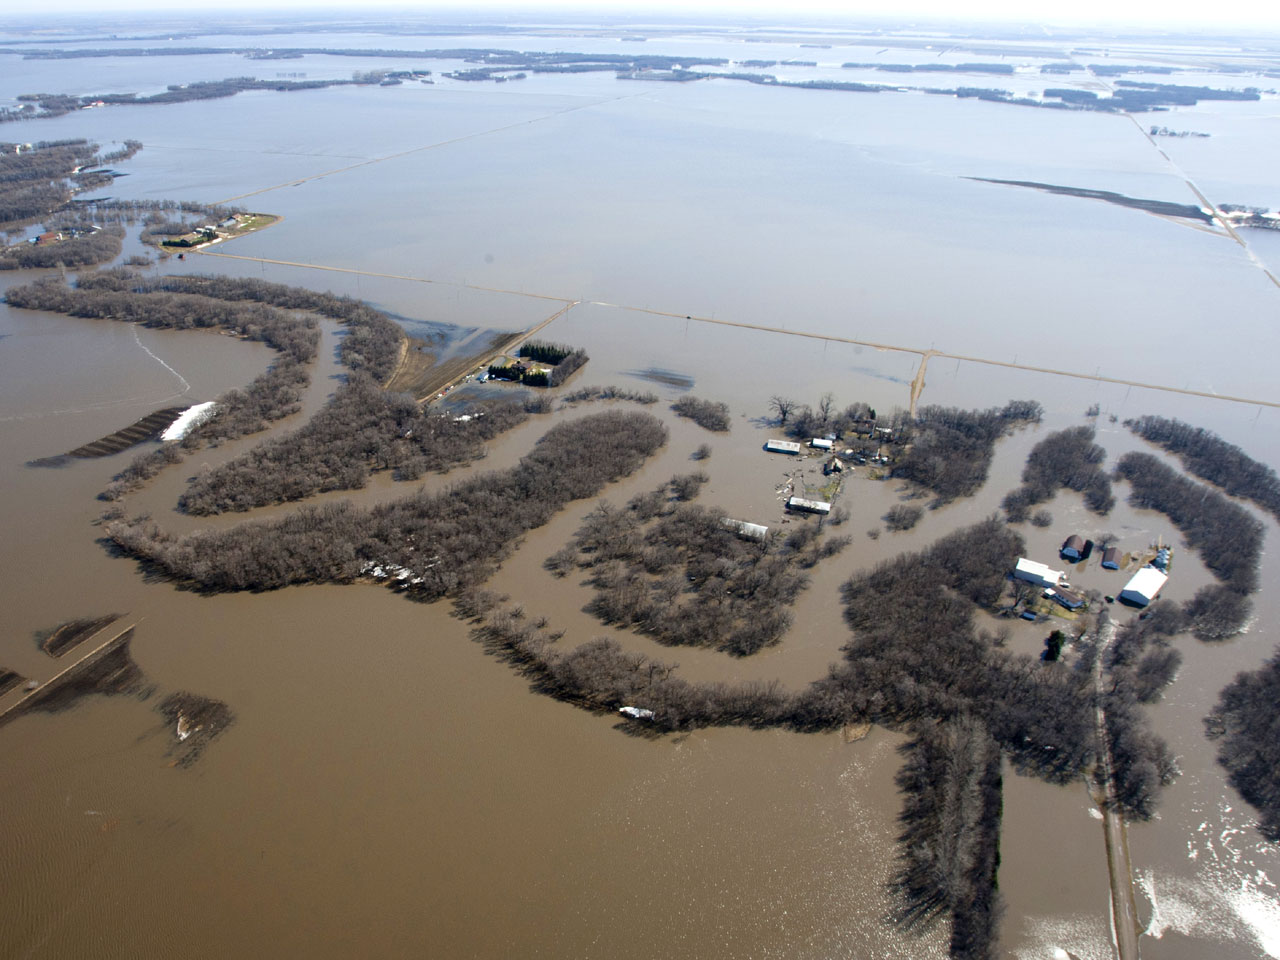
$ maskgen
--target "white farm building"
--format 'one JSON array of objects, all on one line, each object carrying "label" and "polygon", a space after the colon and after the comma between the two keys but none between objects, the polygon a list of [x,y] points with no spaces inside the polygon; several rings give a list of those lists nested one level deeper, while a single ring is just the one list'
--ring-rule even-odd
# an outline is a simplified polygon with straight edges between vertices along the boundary
[{"label": "white farm building", "polygon": [[1154,600],[1168,580],[1168,575],[1162,571],[1152,566],[1148,566],[1141,569],[1131,578],[1119,595],[1119,599],[1136,605],[1145,607]]},{"label": "white farm building", "polygon": [[720,520],[722,526],[747,539],[762,541],[766,538],[769,528],[764,525],[756,524],[727,517]]},{"label": "white farm building", "polygon": [[1043,587],[1058,587],[1065,576],[1064,571],[1054,570],[1042,563],[1024,558],[1019,558],[1014,571],[1014,577]]},{"label": "white farm building", "polygon": [[767,452],[782,453],[795,455],[800,453],[801,447],[798,442],[775,440],[771,439],[765,442],[764,448]]},{"label": "white farm building", "polygon": [[792,496],[786,501],[787,510],[819,514],[829,514],[831,510],[831,503]]},{"label": "white farm building", "polygon": [[834,444],[833,440],[822,438],[812,438],[809,443],[809,447],[828,451],[832,449]]}]

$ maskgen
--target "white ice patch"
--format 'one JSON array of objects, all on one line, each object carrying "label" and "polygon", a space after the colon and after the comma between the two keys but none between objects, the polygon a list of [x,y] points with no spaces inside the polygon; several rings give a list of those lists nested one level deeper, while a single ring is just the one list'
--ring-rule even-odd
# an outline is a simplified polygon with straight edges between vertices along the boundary
[{"label": "white ice patch", "polygon": [[1025,945],[1011,952],[1020,960],[1044,960],[1048,956],[1058,960],[1074,957],[1084,960],[1114,960],[1114,949],[1108,922],[1099,916],[1078,916],[1069,917],[1029,917],[1026,921],[1027,936]]},{"label": "white ice patch", "polygon": [[1246,810],[1235,812],[1229,804],[1221,803],[1214,818],[1201,822],[1188,839],[1188,856],[1199,867],[1193,876],[1172,876],[1148,870],[1137,875],[1138,883],[1150,902],[1151,918],[1144,935],[1159,939],[1168,930],[1201,941],[1252,945],[1263,956],[1280,959],[1280,903],[1275,882],[1254,861],[1255,854],[1274,853],[1274,848],[1257,835],[1256,824]]},{"label": "white ice patch", "polygon": [[188,431],[208,420],[214,414],[216,405],[213,401],[194,405],[182,413],[161,435],[161,440],[170,442],[180,440],[185,436]]}]

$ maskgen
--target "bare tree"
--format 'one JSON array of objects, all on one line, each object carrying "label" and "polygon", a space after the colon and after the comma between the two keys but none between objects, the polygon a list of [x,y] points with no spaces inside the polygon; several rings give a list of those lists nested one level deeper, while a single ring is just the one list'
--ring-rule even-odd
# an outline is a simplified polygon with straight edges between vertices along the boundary
[{"label": "bare tree", "polygon": [[781,425],[785,425],[789,417],[796,405],[796,401],[792,398],[779,395],[773,395],[769,401],[769,407],[776,414]]},{"label": "bare tree", "polygon": [[819,418],[824,426],[829,423],[835,402],[834,397],[829,391],[821,396],[817,410]]}]

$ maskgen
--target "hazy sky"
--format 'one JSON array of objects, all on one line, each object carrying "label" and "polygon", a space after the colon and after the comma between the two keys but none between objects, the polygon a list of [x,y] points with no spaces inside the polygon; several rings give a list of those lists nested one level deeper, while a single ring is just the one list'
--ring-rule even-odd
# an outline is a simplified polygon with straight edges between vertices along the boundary
[{"label": "hazy sky", "polygon": [[1181,23],[1272,26],[1280,24],[1280,3],[1266,0],[1196,0],[1071,0],[1056,3],[1030,0],[970,0],[962,6],[951,0],[689,0],[652,0],[609,0],[548,3],[544,0],[475,0],[466,4],[425,2],[418,0],[379,0],[367,5],[344,0],[194,0],[179,7],[169,0],[43,0],[37,9],[43,12],[92,12],[108,16],[134,10],[176,14],[181,9],[206,11],[221,10],[238,12],[252,10],[362,9],[370,13],[393,8],[406,9],[420,15],[447,8],[452,14],[464,7],[478,17],[509,10],[531,17],[548,10],[596,10],[650,20],[664,12],[678,12],[687,17],[703,10],[727,16],[737,12],[782,23],[797,15],[850,19],[860,15],[879,16],[1001,19],[1019,22],[1042,20],[1058,23],[1129,23],[1160,29]]}]

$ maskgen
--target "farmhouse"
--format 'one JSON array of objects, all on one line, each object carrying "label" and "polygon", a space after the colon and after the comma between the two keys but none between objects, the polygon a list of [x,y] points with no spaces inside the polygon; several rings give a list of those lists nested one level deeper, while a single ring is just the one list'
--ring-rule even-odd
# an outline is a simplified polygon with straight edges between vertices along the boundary
[{"label": "farmhouse", "polygon": [[1059,587],[1047,592],[1052,593],[1052,599],[1059,604],[1069,610],[1075,610],[1084,606],[1086,601],[1084,596],[1079,593]]},{"label": "farmhouse", "polygon": [[1014,577],[1040,586],[1056,588],[1064,578],[1064,571],[1054,570],[1041,563],[1020,557],[1015,566]]},{"label": "farmhouse", "polygon": [[1063,559],[1074,561],[1079,561],[1082,557],[1084,549],[1084,542],[1080,536],[1072,534],[1064,543],[1061,549],[1060,554]]},{"label": "farmhouse", "polygon": [[1152,566],[1146,566],[1137,572],[1126,585],[1119,595],[1120,600],[1143,608],[1153,601],[1168,580],[1168,575],[1162,571]]}]

